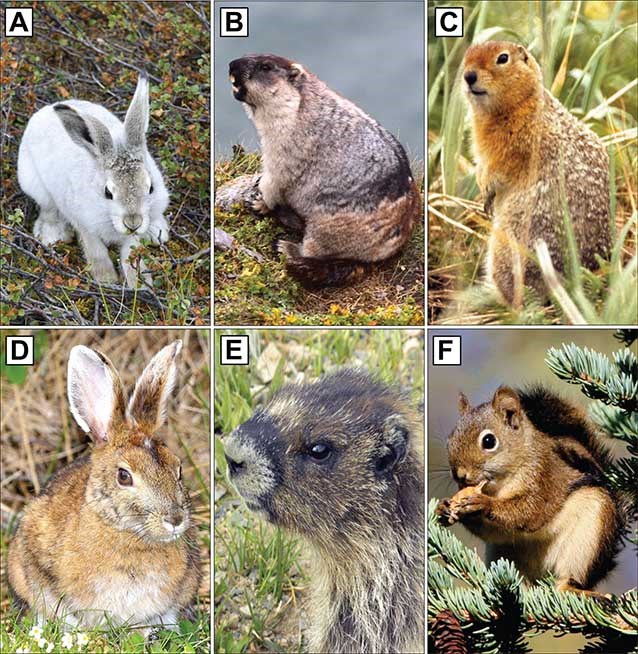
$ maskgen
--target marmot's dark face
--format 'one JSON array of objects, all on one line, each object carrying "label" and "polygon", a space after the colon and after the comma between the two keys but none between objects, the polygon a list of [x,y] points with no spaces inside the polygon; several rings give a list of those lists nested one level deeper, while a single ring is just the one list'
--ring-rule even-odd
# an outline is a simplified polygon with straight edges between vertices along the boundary
[{"label": "marmot's dark face", "polygon": [[420,458],[412,452],[415,425],[406,406],[394,392],[361,372],[348,370],[323,378],[314,384],[294,385],[283,388],[265,409],[257,411],[252,418],[236,429],[224,443],[231,479],[249,507],[265,516],[270,521],[320,542],[333,541],[358,533],[363,529],[375,530],[387,523],[388,515],[396,513],[400,486],[410,487],[413,481],[402,479],[402,475],[415,475],[413,462]]},{"label": "marmot's dark face", "polygon": [[[268,54],[261,55],[247,55],[229,63],[229,77],[231,82],[234,98],[252,106],[257,106],[273,94],[274,89],[281,85],[291,86],[305,71],[299,64],[280,56]],[[265,90],[269,90],[266,96]]]}]

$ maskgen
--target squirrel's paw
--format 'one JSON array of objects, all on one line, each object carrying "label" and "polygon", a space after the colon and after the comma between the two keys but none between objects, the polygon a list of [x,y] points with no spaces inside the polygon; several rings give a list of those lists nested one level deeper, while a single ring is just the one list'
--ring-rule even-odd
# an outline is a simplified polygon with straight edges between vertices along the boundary
[{"label": "squirrel's paw", "polygon": [[439,522],[445,526],[450,526],[454,524],[458,519],[458,515],[452,512],[450,504],[450,499],[444,499],[440,501],[435,510],[435,513],[439,519]]},{"label": "squirrel's paw", "polygon": [[451,510],[460,516],[485,511],[490,505],[491,499],[490,497],[472,489],[471,493],[461,495],[461,497],[459,492],[451,501]]}]

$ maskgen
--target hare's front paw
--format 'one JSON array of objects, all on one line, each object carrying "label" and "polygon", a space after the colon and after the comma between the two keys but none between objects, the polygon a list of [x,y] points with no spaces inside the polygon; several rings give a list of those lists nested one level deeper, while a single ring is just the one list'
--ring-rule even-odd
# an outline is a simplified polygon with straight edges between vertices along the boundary
[{"label": "hare's front paw", "polygon": [[110,259],[104,259],[96,260],[91,263],[91,271],[94,278],[97,282],[107,284],[116,284],[118,281],[118,275]]},{"label": "hare's front paw", "polygon": [[169,232],[170,230],[168,221],[162,216],[161,217],[154,219],[149,226],[148,237],[153,245],[158,245],[167,242],[169,239]]},{"label": "hare's front paw", "polygon": [[69,224],[61,219],[55,211],[51,212],[46,212],[42,211],[39,217],[34,224],[33,231],[34,235],[39,241],[45,245],[51,245],[59,241],[70,242],[73,237],[73,231]]}]

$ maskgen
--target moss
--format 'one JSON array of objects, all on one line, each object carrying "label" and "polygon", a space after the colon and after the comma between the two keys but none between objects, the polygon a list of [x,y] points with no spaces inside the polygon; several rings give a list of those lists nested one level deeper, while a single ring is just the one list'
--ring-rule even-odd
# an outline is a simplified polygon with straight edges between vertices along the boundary
[{"label": "moss", "polygon": [[[424,227],[422,222],[416,227],[408,244],[398,256],[375,267],[365,280],[354,286],[307,291],[287,273],[283,261],[274,248],[275,242],[283,237],[290,238],[285,228],[271,217],[257,217],[238,207],[229,212],[215,211],[215,226],[229,233],[244,248],[256,251],[265,258],[260,263],[240,248],[215,253],[215,322],[219,325],[241,324],[254,325],[422,325],[424,321]],[[246,153],[237,145],[233,158],[216,164],[214,174],[217,187],[241,175],[259,172],[259,155]]]}]

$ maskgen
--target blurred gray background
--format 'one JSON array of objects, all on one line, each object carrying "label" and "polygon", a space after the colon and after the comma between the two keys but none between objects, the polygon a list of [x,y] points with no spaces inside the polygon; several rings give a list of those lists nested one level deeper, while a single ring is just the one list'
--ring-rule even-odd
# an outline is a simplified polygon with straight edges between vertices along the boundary
[{"label": "blurred gray background", "polygon": [[[247,53],[273,53],[300,62],[333,89],[357,104],[399,139],[405,148],[411,163],[418,159],[420,163],[413,172],[423,171],[424,143],[424,3],[412,1],[391,2],[215,2],[214,111],[215,157],[230,157],[233,144],[242,143],[249,152],[259,148],[256,133],[241,104],[232,97],[228,74],[228,62]],[[220,38],[219,33],[219,9],[224,6],[249,7],[249,36],[245,38]]]},{"label": "blurred gray background", "polygon": [[[446,439],[458,420],[457,398],[460,391],[465,393],[473,406],[489,400],[499,385],[522,386],[538,382],[548,386],[564,397],[586,407],[593,402],[582,394],[579,387],[560,380],[549,370],[544,361],[548,348],[571,342],[610,355],[622,346],[613,336],[614,329],[488,329],[430,329],[428,335],[428,411],[427,415],[428,435],[428,499],[450,497],[458,490],[450,475],[445,447]],[[601,592],[622,593],[638,585],[638,575],[635,552],[630,544],[625,547],[617,559],[619,566],[596,588]],[[462,336],[462,365],[457,367],[432,366],[432,336],[452,334]],[[585,641],[580,635],[554,639],[551,635],[532,638],[535,652],[572,652]],[[483,558],[484,543],[459,525],[452,528],[454,532],[466,545],[476,548]],[[625,445],[616,441],[606,442],[620,445],[613,450],[617,456],[626,452]],[[636,342],[631,348],[636,351]]]}]

